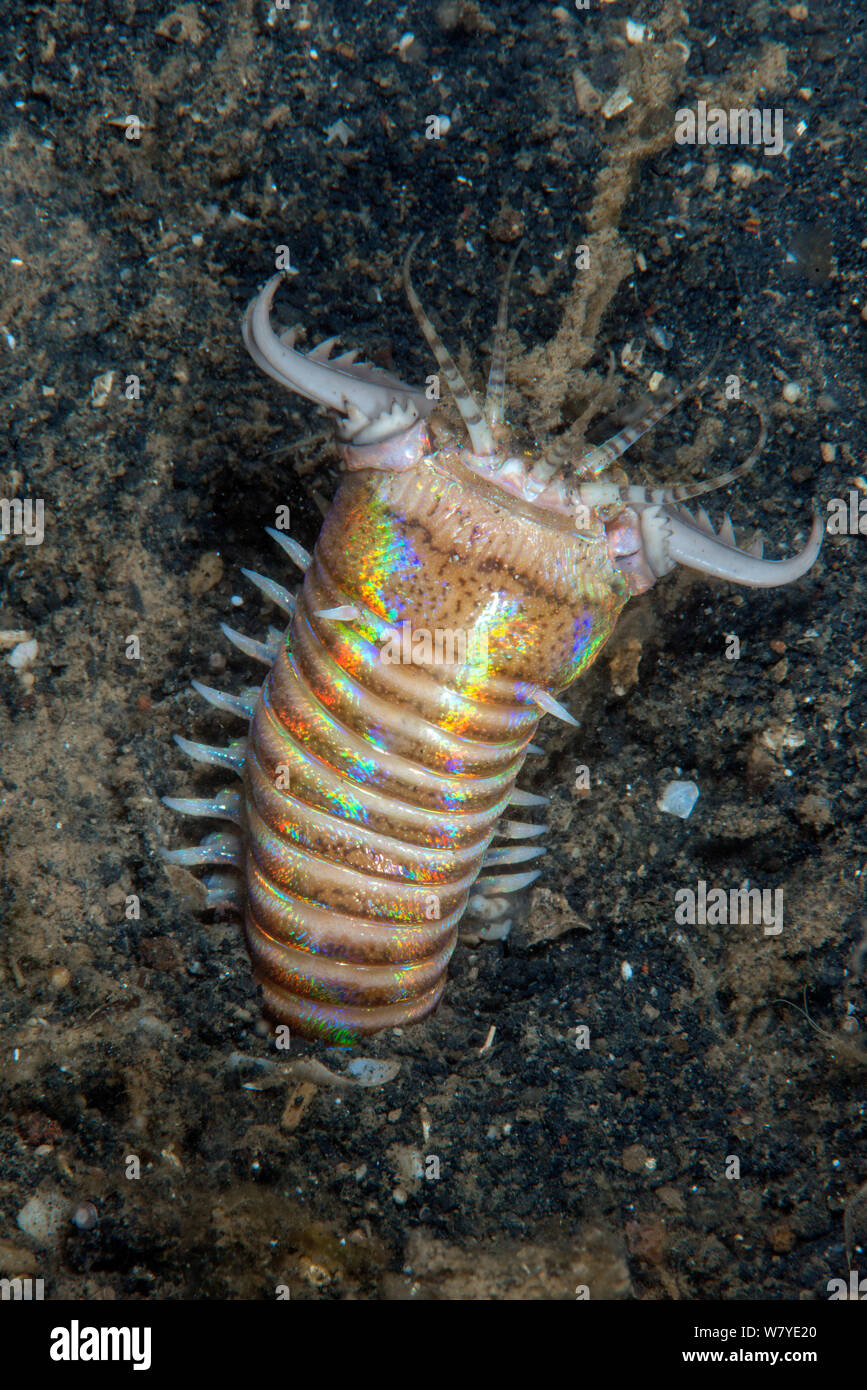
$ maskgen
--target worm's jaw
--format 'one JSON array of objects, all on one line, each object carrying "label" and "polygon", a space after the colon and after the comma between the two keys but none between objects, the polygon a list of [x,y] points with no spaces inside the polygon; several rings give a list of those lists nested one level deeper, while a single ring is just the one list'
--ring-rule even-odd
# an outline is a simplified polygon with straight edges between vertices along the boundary
[{"label": "worm's jaw", "polygon": [[406,432],[434,408],[435,402],[428,398],[424,389],[412,387],[386,372],[355,362],[357,354],[353,351],[330,357],[335,339],[326,340],[308,353],[300,352],[294,348],[295,330],[278,336],[271,325],[270,312],[276,290],[283,277],[279,275],[272,278],[249,306],[242,327],[243,341],[256,364],[271,377],[292,391],[334,412],[337,422],[337,433],[342,442],[358,445],[378,445]]},{"label": "worm's jaw", "polygon": [[761,538],[748,550],[736,546],[731,521],[726,517],[718,532],[713,530],[705,513],[701,510],[696,517],[684,507],[669,505],[626,507],[606,528],[610,558],[614,565],[627,579],[632,593],[642,593],[679,564],[696,572],[746,587],[769,588],[789,584],[805,575],[813,565],[821,549],[823,529],[819,511],[814,508],[811,534],[802,551],[786,560],[774,561],[763,558]]}]

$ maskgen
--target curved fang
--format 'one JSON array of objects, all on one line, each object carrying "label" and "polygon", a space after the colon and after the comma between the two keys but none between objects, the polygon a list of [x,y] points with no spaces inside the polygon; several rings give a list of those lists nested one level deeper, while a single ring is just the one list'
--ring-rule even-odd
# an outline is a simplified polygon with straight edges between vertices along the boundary
[{"label": "curved fang", "polygon": [[284,277],[278,275],[273,277],[248,307],[242,328],[243,341],[255,363],[272,378],[305,398],[349,417],[338,426],[341,437],[359,443],[375,443],[404,431],[433,408],[423,391],[406,385],[388,374],[368,368],[354,366],[345,356],[329,363],[322,344],[310,354],[299,353],[278,337],[271,325],[270,312],[276,290]]},{"label": "curved fang", "polygon": [[781,586],[797,580],[809,571],[818,556],[822,544],[823,526],[818,510],[814,507],[812,530],[806,546],[800,553],[785,560],[770,561],[736,548],[721,538],[655,506],[642,512],[640,522],[645,558],[656,578],[680,564],[694,570],[747,587],[766,588]]}]

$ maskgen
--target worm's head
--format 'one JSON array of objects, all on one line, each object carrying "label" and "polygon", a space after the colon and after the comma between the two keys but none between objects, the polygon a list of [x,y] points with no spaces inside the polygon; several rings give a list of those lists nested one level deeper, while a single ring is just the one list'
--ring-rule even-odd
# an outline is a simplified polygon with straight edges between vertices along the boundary
[{"label": "worm's head", "polygon": [[[387,372],[356,362],[356,352],[330,356],[335,339],[326,340],[306,354],[296,350],[294,331],[278,335],[270,324],[270,310],[281,275],[273,277],[249,306],[243,326],[244,342],[256,363],[282,385],[332,411],[347,468],[404,472],[436,453],[540,512],[575,518],[575,532],[606,546],[610,562],[632,593],[642,593],[679,564],[695,571],[750,587],[773,587],[794,581],[809,571],[821,548],[822,523],[815,507],[809,540],[799,554],[780,562],[763,559],[760,542],[748,549],[738,548],[729,518],[716,532],[702,509],[694,516],[683,502],[729,484],[753,467],[768,434],[763,407],[753,401],[761,422],[760,436],[750,456],[740,465],[703,483],[651,488],[627,485],[611,471],[628,447],[707,381],[710,366],[685,390],[648,405],[634,422],[600,445],[577,450],[568,432],[543,452],[513,449],[504,418],[506,309],[511,261],[499,307],[492,361],[484,407],[480,406],[420,303],[408,275],[412,246],[404,265],[404,284],[411,308],[439,366],[433,389],[409,386]],[[437,403],[439,381],[443,380],[465,427],[467,441],[427,420]]]}]

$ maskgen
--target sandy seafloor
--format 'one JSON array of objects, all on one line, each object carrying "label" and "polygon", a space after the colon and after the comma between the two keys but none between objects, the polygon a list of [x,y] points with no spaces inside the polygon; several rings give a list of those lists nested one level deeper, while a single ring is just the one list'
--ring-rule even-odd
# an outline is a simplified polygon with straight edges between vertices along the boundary
[{"label": "sandy seafloor", "polygon": [[[279,296],[281,323],[303,322],[307,346],[332,333],[415,382],[433,369],[400,291],[400,258],[418,232],[417,289],[477,386],[484,381],[496,292],[509,249],[523,232],[512,302],[510,415],[543,439],[578,417],[616,355],[617,412],[644,394],[653,371],[684,381],[720,347],[712,384],[629,454],[632,480],[699,478],[750,450],[756,416],[723,400],[722,381],[733,372],[769,404],[774,433],[752,476],[708,504],[778,557],[805,543],[812,499],[865,497],[864,362],[867,321],[864,106],[867,18],[857,3],[621,4],[455,3],[151,4],[115,2],[2,7],[0,297],[4,496],[44,500],[44,543],[8,536],[0,549],[0,837],[0,1274],[44,1277],[47,1297],[269,1299],[281,1285],[297,1299],[571,1298],[581,1283],[598,1299],[819,1299],[866,1256],[867,1180],[864,648],[865,536],[829,535],[813,572],[791,587],[761,593],[674,575],[631,604],[597,666],[565,697],[581,728],[546,723],[522,784],[552,796],[546,871],[506,941],[460,943],[443,1005],[424,1025],[379,1036],[356,1052],[400,1065],[386,1085],[344,1085],[347,1056],[305,1043],[279,1053],[261,1026],[259,1001],[237,928],[199,912],[192,875],[165,872],[158,850],[196,838],[158,799],[219,784],[189,770],[172,732],[221,743],[227,732],[189,690],[193,676],[236,690],[256,677],[218,632],[220,619],[260,636],[274,612],[238,575],[242,565],[290,579],[262,530],[288,504],[297,540],[311,547],[338,474],[327,417],[259,375],[241,345],[238,320],[284,243],[298,272]],[[703,99],[783,110],[785,151],[676,145],[674,111]],[[673,893],[698,883],[784,890],[784,931],[772,938],[753,925],[677,927]],[[685,822],[656,809],[663,785],[695,779],[701,798]],[[597,107],[622,86],[632,105],[606,119]],[[12,646],[34,638],[30,667],[9,665]],[[429,115],[449,117],[440,140],[424,138]],[[591,248],[590,271],[573,269],[579,244]],[[575,791],[579,766],[592,769],[589,795]],[[725,660],[727,633],[740,639],[740,660]],[[653,31],[627,43],[626,18]]]}]

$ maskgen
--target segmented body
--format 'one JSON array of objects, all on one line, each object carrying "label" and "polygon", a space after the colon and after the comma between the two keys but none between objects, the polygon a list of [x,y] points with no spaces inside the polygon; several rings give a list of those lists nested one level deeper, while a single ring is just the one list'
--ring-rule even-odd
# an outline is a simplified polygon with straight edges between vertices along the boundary
[{"label": "segmented body", "polygon": [[[289,632],[262,690],[247,743],[247,941],[269,1011],[299,1031],[342,1041],[425,1016],[440,999],[461,916],[512,792],[542,711],[528,697],[534,686],[560,689],[593,659],[627,595],[602,539],[583,540],[513,502],[489,500],[432,459],[404,473],[351,473],[341,487],[320,534]],[[487,659],[450,668],[414,661],[389,661],[382,623],[413,633],[485,633],[474,649]],[[360,612],[352,622],[317,616],[347,603]],[[276,790],[281,766],[290,790]]]},{"label": "segmented body", "polygon": [[556,697],[594,661],[630,594],[643,591],[677,564],[761,588],[795,580],[813,564],[822,538],[818,514],[807,547],[790,561],[773,562],[737,548],[728,517],[719,533],[679,505],[684,499],[726,484],[751,466],[765,437],[742,466],[707,483],[651,490],[623,485],[610,471],[617,457],[683,398],[669,398],[605,444],[577,454],[571,479],[558,476],[573,447],[568,432],[544,452],[512,452],[504,420],[506,290],[503,291],[484,415],[408,284],[407,296],[467,428],[468,443],[431,413],[426,394],[344,356],[330,360],[328,343],[303,356],[269,327],[274,280],[248,309],[244,342],[267,373],[337,413],[346,471],[311,558],[292,541],[272,533],[307,572],[297,603],[279,583],[244,572],[293,617],[284,639],[262,644],[223,628],[241,649],[271,665],[262,690],[238,697],[195,686],[213,705],[250,719],[247,743],[219,750],[177,739],[194,759],[240,772],[244,789],[205,800],[165,798],[176,811],[234,821],[238,833],[210,835],[199,847],[166,854],[176,864],[226,866],[237,880],[210,879],[208,903],[235,905],[244,915],[246,940],[268,1013],[302,1035],[339,1043],[425,1017],[441,997],[459,923],[472,891],[482,906],[533,881],[538,871],[500,874],[543,853],[535,847],[490,848],[495,835],[523,841],[546,827],[508,819],[508,807],[544,802],[515,785],[542,712],[572,720]]}]

